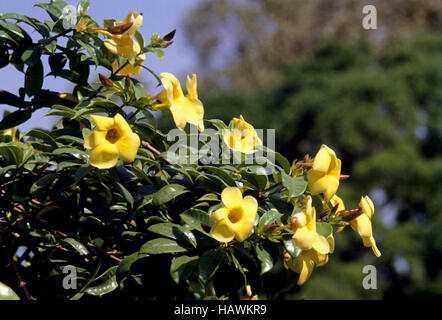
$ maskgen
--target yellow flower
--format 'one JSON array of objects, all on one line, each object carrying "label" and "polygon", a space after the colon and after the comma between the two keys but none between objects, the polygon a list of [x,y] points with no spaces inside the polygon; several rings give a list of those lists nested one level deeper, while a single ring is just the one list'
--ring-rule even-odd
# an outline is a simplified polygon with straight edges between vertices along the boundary
[{"label": "yellow flower", "polygon": [[380,252],[376,245],[376,242],[373,236],[372,232],[372,228],[371,219],[374,213],[374,207],[373,203],[369,197],[365,196],[366,197],[361,197],[359,204],[362,210],[362,214],[356,218],[350,221],[350,226],[351,224],[352,229],[359,233],[363,241],[364,247],[371,247],[374,253],[378,257],[382,256]]},{"label": "yellow flower", "polygon": [[290,269],[300,274],[298,281],[298,285],[304,284],[310,276],[313,270],[315,265],[319,267],[325,265],[328,261],[328,254],[333,252],[334,248],[334,239],[332,235],[327,238],[317,233],[316,228],[316,211],[312,204],[312,199],[309,195],[306,200],[306,205],[305,210],[293,216],[292,221],[295,231],[292,239],[298,248],[302,250],[301,254],[293,260],[287,252],[284,256],[285,266]]},{"label": "yellow flower", "polygon": [[136,156],[140,143],[140,139],[138,135],[134,133],[124,118],[118,113],[114,118],[94,115],[91,116],[97,128],[87,136],[84,141],[84,147],[87,149],[92,149],[89,158],[89,162],[91,165],[100,169],[107,169],[116,165],[118,159],[128,162],[133,162]]},{"label": "yellow flower", "polygon": [[253,228],[258,206],[256,199],[250,195],[243,198],[240,189],[235,187],[227,187],[222,192],[221,197],[224,207],[217,210],[210,217],[215,223],[210,232],[213,238],[221,242],[229,242],[235,238],[237,241],[242,242],[248,238]]},{"label": "yellow flower", "polygon": [[303,251],[298,257],[293,260],[290,255],[291,254],[285,253],[284,256],[284,263],[285,267],[295,272],[300,274],[297,284],[300,286],[304,284],[309,278],[315,266],[315,265],[319,267],[325,265],[328,261],[328,255],[323,255],[312,249],[307,251]]},{"label": "yellow flower", "polygon": [[341,169],[341,160],[337,158],[334,151],[325,145],[322,145],[314,159],[312,167],[307,173],[308,187],[313,196],[322,193],[324,194],[325,201],[329,201],[338,189]]},{"label": "yellow flower", "polygon": [[16,137],[17,127],[13,127],[11,128],[6,129],[3,131],[3,135],[7,135],[11,136],[12,140],[12,142],[16,142],[20,140]]},{"label": "yellow flower", "polygon": [[204,108],[202,102],[198,99],[197,88],[197,78],[194,73],[191,79],[188,75],[186,81],[187,94],[184,95],[179,82],[177,78],[170,73],[165,72],[160,74],[161,82],[165,89],[154,98],[161,101],[161,104],[155,106],[156,108],[165,107],[169,107],[173,117],[176,127],[182,130],[184,129],[187,122],[196,126],[200,132],[204,131],[204,123],[203,119],[204,115]]},{"label": "yellow flower", "polygon": [[[141,54],[141,50],[140,46],[133,38],[137,30],[141,27],[143,20],[143,16],[135,11],[131,11],[124,20],[123,22],[114,22],[114,27],[108,28],[96,28],[95,31],[102,33],[110,37],[110,39],[106,39],[104,42],[105,47],[112,53],[123,57],[123,58],[120,64],[117,58],[112,63],[113,72],[115,72],[128,61],[128,64],[120,70],[118,71],[117,75],[139,74],[145,61],[145,54]],[[110,32],[116,27],[121,27],[122,32],[118,32],[117,28],[115,32]]]},{"label": "yellow flower", "polygon": [[258,136],[253,126],[245,121],[241,114],[239,119],[233,118],[234,125],[234,129],[226,132],[224,135],[224,141],[230,149],[235,151],[239,151],[246,154],[251,154],[256,152],[255,147],[262,145],[262,142]]}]

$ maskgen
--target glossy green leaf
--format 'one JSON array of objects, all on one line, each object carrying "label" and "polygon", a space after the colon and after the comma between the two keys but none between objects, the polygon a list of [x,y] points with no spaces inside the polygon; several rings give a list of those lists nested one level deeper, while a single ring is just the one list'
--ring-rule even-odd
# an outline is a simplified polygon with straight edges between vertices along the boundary
[{"label": "glossy green leaf", "polygon": [[2,130],[14,127],[19,125],[31,118],[32,114],[33,113],[29,110],[17,110],[13,112],[4,117],[0,123],[0,130]]},{"label": "glossy green leaf", "polygon": [[181,246],[175,241],[170,239],[164,238],[159,238],[148,241],[140,248],[140,253],[147,254],[157,254],[170,253],[183,252],[187,251],[187,249]]},{"label": "glossy green leaf", "polygon": [[20,297],[8,286],[1,282],[0,283],[0,300],[20,300]]},{"label": "glossy green leaf", "polygon": [[30,66],[29,66],[26,71],[25,76],[25,86],[24,86],[26,94],[30,97],[34,96],[42,88],[43,82],[43,65],[41,61],[41,60]]},{"label": "glossy green leaf", "polygon": [[192,232],[184,227],[180,225],[169,223],[160,223],[149,226],[148,230],[154,233],[171,238],[180,242],[184,242],[190,244],[196,248],[197,242],[196,244],[196,239]]},{"label": "glossy green leaf", "polygon": [[270,254],[260,245],[256,245],[255,248],[255,249],[257,256],[261,263],[261,274],[263,274],[267,272],[272,269],[273,265],[273,260]]},{"label": "glossy green leaf", "polygon": [[283,172],[281,172],[281,177],[283,186],[288,190],[288,193],[289,197],[297,197],[303,194],[307,187],[307,181],[305,181],[304,177],[298,177],[294,178],[290,176]]},{"label": "glossy green leaf", "polygon": [[317,233],[318,233],[326,238],[328,238],[333,232],[333,228],[331,224],[324,222],[317,222],[316,225],[316,229]]},{"label": "glossy green leaf", "polygon": [[180,195],[184,193],[189,192],[184,186],[176,184],[170,184],[163,187],[158,191],[154,194],[153,198],[152,203],[155,206],[160,206],[172,200]]},{"label": "glossy green leaf", "polygon": [[92,282],[85,291],[87,294],[95,296],[101,296],[111,292],[115,290],[118,286],[116,277],[116,273],[118,266],[113,266],[107,270]]},{"label": "glossy green leaf", "polygon": [[80,253],[80,255],[88,255],[89,253],[85,245],[84,245],[78,241],[72,238],[65,238],[67,239],[63,239],[63,241],[73,247],[76,251]]},{"label": "glossy green leaf", "polygon": [[199,257],[197,256],[188,256],[184,255],[174,259],[171,264],[170,269],[170,274],[172,278],[177,284],[182,282],[186,280],[192,273],[197,266]]},{"label": "glossy green leaf", "polygon": [[266,212],[260,217],[258,225],[258,230],[262,231],[263,227],[276,221],[281,217],[283,216],[282,214],[276,211],[270,210]]},{"label": "glossy green leaf", "polygon": [[283,243],[284,243],[284,247],[288,253],[289,253],[292,258],[293,259],[294,259],[299,256],[302,252],[302,250],[297,246],[296,245],[293,240],[284,240]]},{"label": "glossy green leaf", "polygon": [[205,252],[201,255],[198,265],[198,272],[200,277],[202,281],[207,282],[215,273],[226,256],[224,251],[220,248],[215,248],[217,249],[212,249]]}]

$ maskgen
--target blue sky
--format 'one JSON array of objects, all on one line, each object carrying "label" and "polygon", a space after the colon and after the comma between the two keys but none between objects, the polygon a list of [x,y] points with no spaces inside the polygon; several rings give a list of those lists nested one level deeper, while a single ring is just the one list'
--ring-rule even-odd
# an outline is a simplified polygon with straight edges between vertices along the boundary
[{"label": "blue sky", "polygon": [[[177,75],[182,79],[186,74],[199,73],[196,55],[188,45],[183,31],[182,22],[187,13],[202,0],[95,0],[90,0],[91,4],[88,14],[101,24],[104,19],[114,18],[118,21],[122,21],[130,10],[142,12],[144,18],[143,25],[139,30],[148,41],[152,33],[156,31],[162,36],[176,28],[177,30],[173,45],[165,49],[165,58],[161,61],[152,54],[148,54],[145,65],[158,73],[167,71]],[[12,12],[35,17],[41,20],[50,20],[45,11],[37,7],[33,7],[36,3],[49,2],[49,0],[1,0],[0,13],[8,13]],[[0,70],[0,89],[17,94],[19,88],[23,86],[24,76],[12,66],[8,66]],[[53,125],[56,119],[52,117],[42,117],[47,109],[36,111],[31,119],[19,127],[20,131],[26,131],[36,127],[48,129]],[[72,85],[59,78],[47,77],[44,83],[44,88],[61,91],[69,91]],[[145,83],[146,87],[151,88],[149,84],[154,82],[147,72],[142,72],[137,78]],[[0,117],[2,117],[4,109],[16,110],[0,104]],[[92,69],[90,79],[94,80],[99,70]],[[78,0],[64,0],[76,7]]]}]

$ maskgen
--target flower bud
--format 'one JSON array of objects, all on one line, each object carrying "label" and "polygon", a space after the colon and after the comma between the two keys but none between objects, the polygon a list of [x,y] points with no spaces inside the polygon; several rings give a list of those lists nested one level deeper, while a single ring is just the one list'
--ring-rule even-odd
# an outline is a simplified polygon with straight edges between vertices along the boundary
[{"label": "flower bud", "polygon": [[305,226],[307,222],[306,219],[306,217],[304,213],[301,212],[296,214],[291,218],[291,222],[293,226],[294,225],[299,228]]},{"label": "flower bud", "polygon": [[106,28],[107,31],[112,34],[121,34],[123,33],[132,27],[133,23],[134,22],[129,22],[127,23],[115,26],[110,26]]},{"label": "flower bud", "polygon": [[112,81],[108,78],[102,74],[100,73],[99,72],[99,76],[100,82],[104,85],[102,86],[111,87],[114,85],[113,81]]}]

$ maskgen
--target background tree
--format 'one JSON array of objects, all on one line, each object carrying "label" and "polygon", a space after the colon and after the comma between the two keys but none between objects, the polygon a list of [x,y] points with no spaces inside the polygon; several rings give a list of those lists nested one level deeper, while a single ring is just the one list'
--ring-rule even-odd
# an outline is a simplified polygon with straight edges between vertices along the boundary
[{"label": "background tree", "polygon": [[[385,253],[376,263],[380,272],[379,290],[371,292],[361,289],[361,266],[374,262],[365,254],[352,263],[355,253],[354,248],[360,245],[352,235],[347,235],[351,241],[338,249],[341,259],[330,263],[334,271],[321,274],[303,287],[287,293],[291,297],[325,298],[406,297],[440,297],[442,290],[441,255],[442,250],[441,225],[442,123],[442,36],[436,31],[441,22],[440,3],[433,1],[404,1],[400,3],[375,1],[378,14],[378,31],[369,33],[361,28],[363,1],[331,3],[327,1],[275,1],[243,2],[216,1],[203,4],[189,17],[189,39],[207,65],[207,77],[212,80],[212,90],[205,91],[204,98],[209,103],[208,116],[222,119],[238,110],[257,127],[275,127],[279,151],[291,158],[299,158],[305,153],[313,153],[321,142],[331,145],[343,159],[343,172],[353,175],[338,193],[355,202],[361,189],[370,189],[378,212],[376,234]],[[224,52],[224,45],[231,49],[227,62],[228,72],[218,72],[214,59]],[[286,281],[283,274],[274,274],[276,280]],[[328,282],[327,290],[320,289]]]}]

